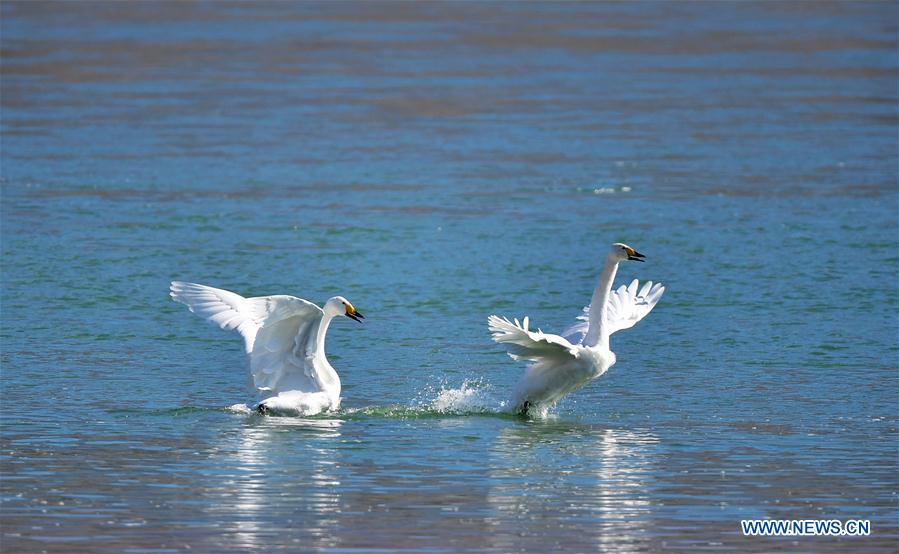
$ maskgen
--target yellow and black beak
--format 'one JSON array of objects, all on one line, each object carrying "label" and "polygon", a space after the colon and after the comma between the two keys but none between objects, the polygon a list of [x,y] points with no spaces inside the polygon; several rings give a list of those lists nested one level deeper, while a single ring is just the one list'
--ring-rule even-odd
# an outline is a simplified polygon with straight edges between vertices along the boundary
[{"label": "yellow and black beak", "polygon": [[346,307],[346,313],[345,311],[346,316],[352,319],[361,323],[364,316],[360,313],[351,305],[347,304]]},{"label": "yellow and black beak", "polygon": [[624,249],[627,254],[627,259],[631,261],[635,261],[644,262],[645,256],[639,253],[634,249],[629,247],[625,247]]}]

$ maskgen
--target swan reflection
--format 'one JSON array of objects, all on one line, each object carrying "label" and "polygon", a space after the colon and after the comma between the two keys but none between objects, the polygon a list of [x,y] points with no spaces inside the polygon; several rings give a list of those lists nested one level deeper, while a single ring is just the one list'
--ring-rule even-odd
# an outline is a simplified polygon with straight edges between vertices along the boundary
[{"label": "swan reflection", "polygon": [[[598,550],[625,548],[638,549],[649,541],[647,529],[652,507],[648,489],[654,474],[655,454],[658,438],[647,432],[543,421],[501,429],[490,455],[491,488],[487,498],[496,514],[490,523],[499,542],[493,546],[503,549],[526,548],[530,537],[544,537],[559,533],[567,544],[574,541],[583,548]],[[571,524],[559,526],[560,520]]]},{"label": "swan reflection", "polygon": [[[225,525],[220,539],[224,548],[260,552],[273,542],[302,544],[304,549],[336,547],[337,540],[331,530],[336,527],[341,506],[340,489],[341,482],[337,476],[339,450],[330,444],[341,435],[340,428],[343,422],[337,419],[278,417],[250,417],[234,436],[226,437],[219,455],[226,455],[228,478],[224,480],[219,503],[213,509]],[[296,464],[283,464],[289,459]]]}]

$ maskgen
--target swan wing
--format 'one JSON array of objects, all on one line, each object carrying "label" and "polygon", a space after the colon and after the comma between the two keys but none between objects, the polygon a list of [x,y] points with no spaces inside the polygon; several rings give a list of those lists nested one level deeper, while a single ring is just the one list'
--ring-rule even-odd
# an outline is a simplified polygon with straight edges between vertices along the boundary
[{"label": "swan wing", "polygon": [[638,280],[634,279],[627,287],[621,286],[610,295],[604,314],[610,335],[618,331],[632,327],[653,309],[665,291],[665,287],[661,283],[645,282],[640,287]]},{"label": "swan wing", "polygon": [[246,351],[251,353],[256,334],[262,323],[254,311],[249,299],[229,291],[193,283],[175,281],[170,284],[170,295],[174,300],[187,305],[190,311],[225,330],[236,330],[244,338]]},{"label": "swan wing", "polygon": [[261,323],[256,335],[253,347],[249,353],[251,374],[254,387],[261,392],[276,393],[287,391],[320,392],[324,387],[319,381],[318,367],[320,363],[317,340],[318,332],[324,313],[318,306],[303,299],[286,295],[249,298],[254,314]]},{"label": "swan wing", "polygon": [[[604,313],[609,335],[620,330],[630,328],[647,315],[655,306],[665,291],[665,287],[661,283],[645,282],[640,286],[639,281],[635,279],[628,286],[623,285],[611,292]],[[581,314],[577,316],[575,323],[563,332],[562,336],[574,344],[579,344],[583,341],[589,327],[589,315],[590,305],[584,307]]]},{"label": "swan wing", "polygon": [[543,333],[539,328],[535,331],[529,329],[529,318],[525,317],[521,323],[516,319],[512,322],[508,318],[491,315],[488,319],[488,326],[491,332],[493,340],[505,346],[510,357],[516,360],[522,359],[538,363],[550,361],[566,361],[577,357],[577,353],[573,344],[559,335]]},{"label": "swan wing", "polygon": [[576,317],[576,322],[564,331],[562,334],[564,338],[573,344],[581,344],[585,337],[589,327],[589,312],[590,304],[589,306],[584,307],[581,314]]},{"label": "swan wing", "polygon": [[236,329],[245,340],[245,347],[250,359],[250,370],[254,387],[261,391],[277,392],[287,390],[314,392],[321,390],[317,372],[317,333],[324,314],[320,307],[306,300],[286,295],[280,295],[246,298],[232,292],[192,283],[173,282],[171,286],[172,298],[187,305],[191,311],[227,330]]}]

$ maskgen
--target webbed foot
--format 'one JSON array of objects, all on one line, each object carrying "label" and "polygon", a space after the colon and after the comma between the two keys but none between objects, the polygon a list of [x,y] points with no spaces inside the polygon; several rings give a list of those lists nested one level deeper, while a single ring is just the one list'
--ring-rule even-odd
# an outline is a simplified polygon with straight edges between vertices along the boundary
[{"label": "webbed foot", "polygon": [[526,417],[529,415],[529,411],[532,405],[528,400],[523,401],[517,408],[514,413],[517,415]]}]

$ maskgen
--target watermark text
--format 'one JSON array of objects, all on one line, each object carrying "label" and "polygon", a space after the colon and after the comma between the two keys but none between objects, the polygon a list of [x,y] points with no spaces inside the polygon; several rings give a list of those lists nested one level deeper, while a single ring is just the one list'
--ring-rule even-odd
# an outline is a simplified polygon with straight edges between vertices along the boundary
[{"label": "watermark text", "polygon": [[763,519],[765,520],[740,520],[743,536],[869,536],[871,531],[870,520],[775,520]]}]

